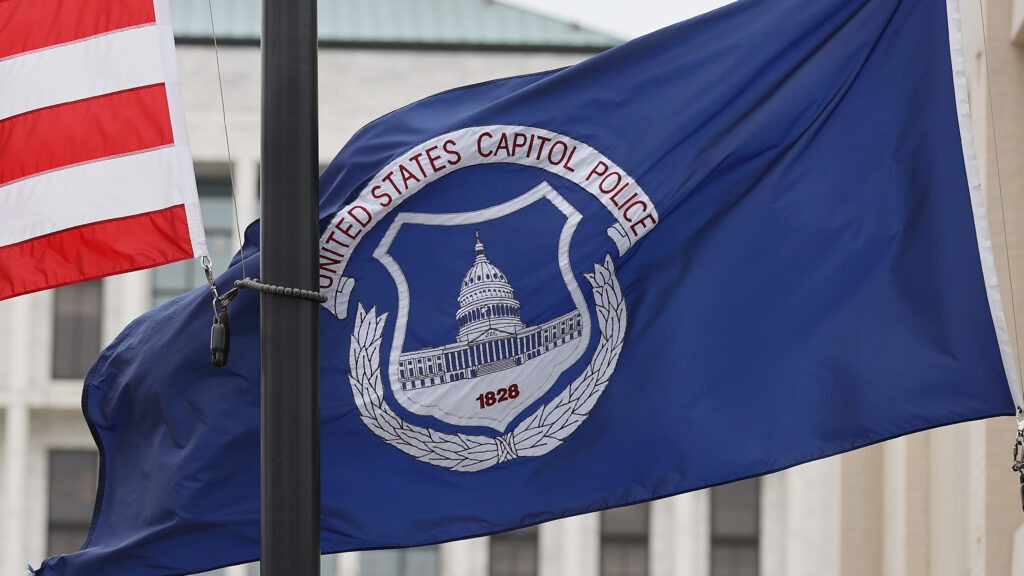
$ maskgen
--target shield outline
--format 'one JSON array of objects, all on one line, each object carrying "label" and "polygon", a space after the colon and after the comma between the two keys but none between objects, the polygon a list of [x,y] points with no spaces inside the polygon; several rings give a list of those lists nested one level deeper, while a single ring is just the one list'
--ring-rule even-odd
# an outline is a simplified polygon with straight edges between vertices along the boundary
[{"label": "shield outline", "polygon": [[[586,343],[590,341],[592,323],[588,306],[571,267],[569,252],[571,241],[582,215],[549,184],[545,181],[519,197],[498,205],[472,212],[438,214],[405,212],[397,215],[373,253],[373,257],[380,262],[392,277],[398,293],[398,308],[395,318],[396,323],[387,367],[388,383],[393,395],[402,407],[416,414],[431,416],[455,426],[484,426],[502,432],[530,405],[549,391],[557,381],[558,376],[519,408],[500,418],[489,418],[485,416],[468,417],[463,414],[451,414],[441,411],[435,406],[424,406],[417,403],[396,384],[399,380],[397,358],[402,353],[408,320],[410,293],[407,280],[400,266],[387,252],[404,223],[440,226],[459,226],[484,222],[511,214],[545,198],[567,218],[559,235],[558,264],[563,280],[575,306],[581,315],[582,332],[579,341]],[[582,356],[588,346],[583,346],[559,369],[559,376]]]}]

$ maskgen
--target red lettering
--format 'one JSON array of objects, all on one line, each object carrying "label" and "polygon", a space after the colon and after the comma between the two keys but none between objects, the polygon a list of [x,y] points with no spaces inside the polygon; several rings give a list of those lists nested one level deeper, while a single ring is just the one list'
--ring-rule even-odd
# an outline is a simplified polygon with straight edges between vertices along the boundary
[{"label": "red lettering", "polygon": [[573,146],[570,152],[563,165],[566,170],[570,172],[575,172],[575,170],[570,164],[577,150],[577,146]]},{"label": "red lettering", "polygon": [[517,133],[513,137],[511,149],[511,155],[515,156],[518,148],[524,147],[527,143],[527,138],[525,134]]},{"label": "red lettering", "polygon": [[325,242],[335,243],[343,248],[348,248],[351,246],[335,238],[334,231],[330,231]]},{"label": "red lettering", "polygon": [[[602,193],[609,194],[615,191],[621,182],[622,180],[622,175],[618,172],[611,172],[604,177],[599,184],[599,188]],[[610,180],[614,177],[614,181]]]},{"label": "red lettering", "polygon": [[[334,258],[326,257],[321,250],[319,257],[319,267],[321,271],[336,275],[337,269],[333,267],[342,262],[342,258]],[[321,278],[324,278],[324,274],[321,272]],[[322,288],[331,286],[328,283],[328,286],[321,286]]]},{"label": "red lettering", "polygon": [[[348,209],[347,214],[361,226],[365,227],[368,224],[373,220],[372,214],[368,209],[361,205],[354,205]],[[358,211],[365,215],[366,220],[364,221],[359,218]]]},{"label": "red lettering", "polygon": [[343,223],[346,223],[346,219],[342,218],[335,224],[334,228],[346,236],[351,239],[356,239],[362,231],[361,229],[355,231],[355,233],[351,233],[354,226],[350,223],[343,227]]},{"label": "red lettering", "polygon": [[506,157],[511,155],[509,148],[508,138],[506,133],[502,133],[499,139],[499,141],[495,149],[495,154],[500,150],[504,150]]},{"label": "red lettering", "polygon": [[494,152],[484,153],[482,146],[483,139],[486,137],[489,138],[493,138],[492,134],[488,132],[484,132],[478,137],[477,144],[478,152],[481,157],[490,157]]},{"label": "red lettering", "polygon": [[642,211],[646,211],[648,207],[647,203],[641,200],[639,200],[629,205],[624,209],[622,211],[624,219],[628,222],[633,222],[628,213],[635,207],[639,207]]},{"label": "red lettering", "polygon": [[440,172],[448,167],[443,164],[438,164],[442,157],[437,153],[439,146],[431,146],[425,152],[431,167],[435,173]]},{"label": "red lettering", "polygon": [[325,289],[330,288],[333,284],[333,278],[320,273],[319,278],[320,278],[319,287],[321,289]]},{"label": "red lettering", "polygon": [[408,159],[415,162],[419,169],[422,176],[424,177],[428,176],[420,160],[424,153],[417,153]]},{"label": "red lettering", "polygon": [[545,136],[537,135],[537,140],[540,141],[540,145],[537,150],[536,160],[541,161],[543,153],[547,143],[551,141],[551,139]]},{"label": "red lettering", "polygon": [[379,200],[385,200],[379,204],[383,208],[391,205],[393,201],[393,197],[389,193],[381,191],[381,185],[375,185],[371,190],[371,196]]},{"label": "red lettering", "polygon": [[507,388],[500,388],[495,391],[488,391],[477,396],[475,399],[478,403],[480,409],[484,409],[491,406],[517,398],[520,395],[519,384],[513,384]]},{"label": "red lettering", "polygon": [[417,182],[421,180],[416,177],[414,173],[410,170],[403,165],[399,165],[399,170],[402,177],[403,184],[408,191],[410,181]]},{"label": "red lettering", "polygon": [[620,187],[610,199],[613,205],[620,208],[627,205],[637,197],[638,193],[634,192],[629,198],[624,201],[617,201],[617,199],[623,191],[625,191],[631,184],[631,182],[628,182],[621,187]]},{"label": "red lettering", "polygon": [[648,221],[652,226],[657,223],[655,218],[651,213],[647,213],[634,223],[630,227],[633,234],[638,237],[637,227],[644,229],[648,228]]},{"label": "red lettering", "polygon": [[453,140],[448,140],[444,141],[443,148],[453,159],[448,160],[448,164],[454,166],[460,162],[462,158],[460,154],[457,149],[457,143]]},{"label": "red lettering", "polygon": [[[560,140],[553,143],[548,153],[548,161],[551,165],[558,166],[564,159],[568,151],[568,145]],[[555,151],[561,145],[561,152],[557,159],[555,159]]]},{"label": "red lettering", "polygon": [[323,252],[327,252],[341,259],[345,257],[344,253],[338,252],[336,251],[326,247],[321,247],[321,258]]},{"label": "red lettering", "polygon": [[390,171],[382,180],[391,184],[395,192],[401,197],[402,192],[394,181],[393,179],[394,175],[394,171]]},{"label": "red lettering", "polygon": [[609,167],[606,163],[602,161],[598,161],[594,167],[591,171],[587,176],[585,180],[588,181],[590,180],[592,176],[602,176],[606,174]]}]

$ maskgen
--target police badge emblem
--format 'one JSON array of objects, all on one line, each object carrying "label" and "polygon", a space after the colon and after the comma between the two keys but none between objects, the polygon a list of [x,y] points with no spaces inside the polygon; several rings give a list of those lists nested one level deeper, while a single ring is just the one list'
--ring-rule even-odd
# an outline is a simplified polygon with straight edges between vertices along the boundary
[{"label": "police badge emblem", "polygon": [[[386,442],[419,460],[456,471],[479,471],[513,459],[546,454],[566,440],[586,419],[610,381],[625,339],[627,313],[611,253],[582,274],[575,272],[568,252],[583,215],[546,180],[503,203],[467,212],[397,212],[371,248],[372,260],[386,271],[394,286],[395,302],[382,308],[375,302],[358,301],[348,351],[350,388],[364,425]],[[534,166],[574,182],[609,208],[617,222],[607,232],[621,254],[657,223],[657,213],[638,185],[599,153],[578,141],[536,128],[495,126],[460,130],[423,144],[380,172],[354,202],[340,210],[321,238],[321,289],[328,297],[327,309],[344,320],[357,278],[343,275],[357,246],[394,208],[430,182],[466,166],[498,162]],[[491,241],[509,237],[524,221],[549,223],[528,252]],[[540,284],[555,304],[540,306],[521,300],[516,282],[528,277],[534,294]],[[443,246],[440,256],[424,264],[422,245]],[[489,252],[489,244],[505,250],[501,255]]]}]

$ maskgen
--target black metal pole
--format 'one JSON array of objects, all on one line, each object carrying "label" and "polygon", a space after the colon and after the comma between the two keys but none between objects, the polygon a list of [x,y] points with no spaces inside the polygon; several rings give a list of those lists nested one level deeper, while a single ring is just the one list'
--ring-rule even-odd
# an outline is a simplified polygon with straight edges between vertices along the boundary
[{"label": "black metal pole", "polygon": [[[261,304],[261,575],[266,576],[318,576],[320,548],[320,477],[318,304],[314,301],[262,293]],[[318,291],[317,260],[317,231],[318,175],[316,0],[264,0],[262,24],[261,281],[274,285]]]}]

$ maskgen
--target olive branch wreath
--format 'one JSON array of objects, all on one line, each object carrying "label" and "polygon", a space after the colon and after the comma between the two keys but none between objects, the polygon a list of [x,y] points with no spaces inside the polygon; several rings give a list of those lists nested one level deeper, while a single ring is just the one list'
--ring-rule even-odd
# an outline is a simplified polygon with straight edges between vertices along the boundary
[{"label": "olive branch wreath", "polygon": [[540,456],[560,445],[586,418],[609,382],[621,352],[626,326],[626,306],[610,255],[606,255],[604,264],[597,263],[592,274],[583,275],[591,283],[601,335],[594,354],[584,372],[556,397],[510,431],[496,437],[447,433],[407,423],[394,413],[385,400],[380,365],[380,346],[387,313],[378,315],[375,307],[367,311],[359,303],[351,340],[349,380],[361,418],[368,428],[385,441],[421,461],[461,472],[480,471],[499,463],[525,456]]}]

